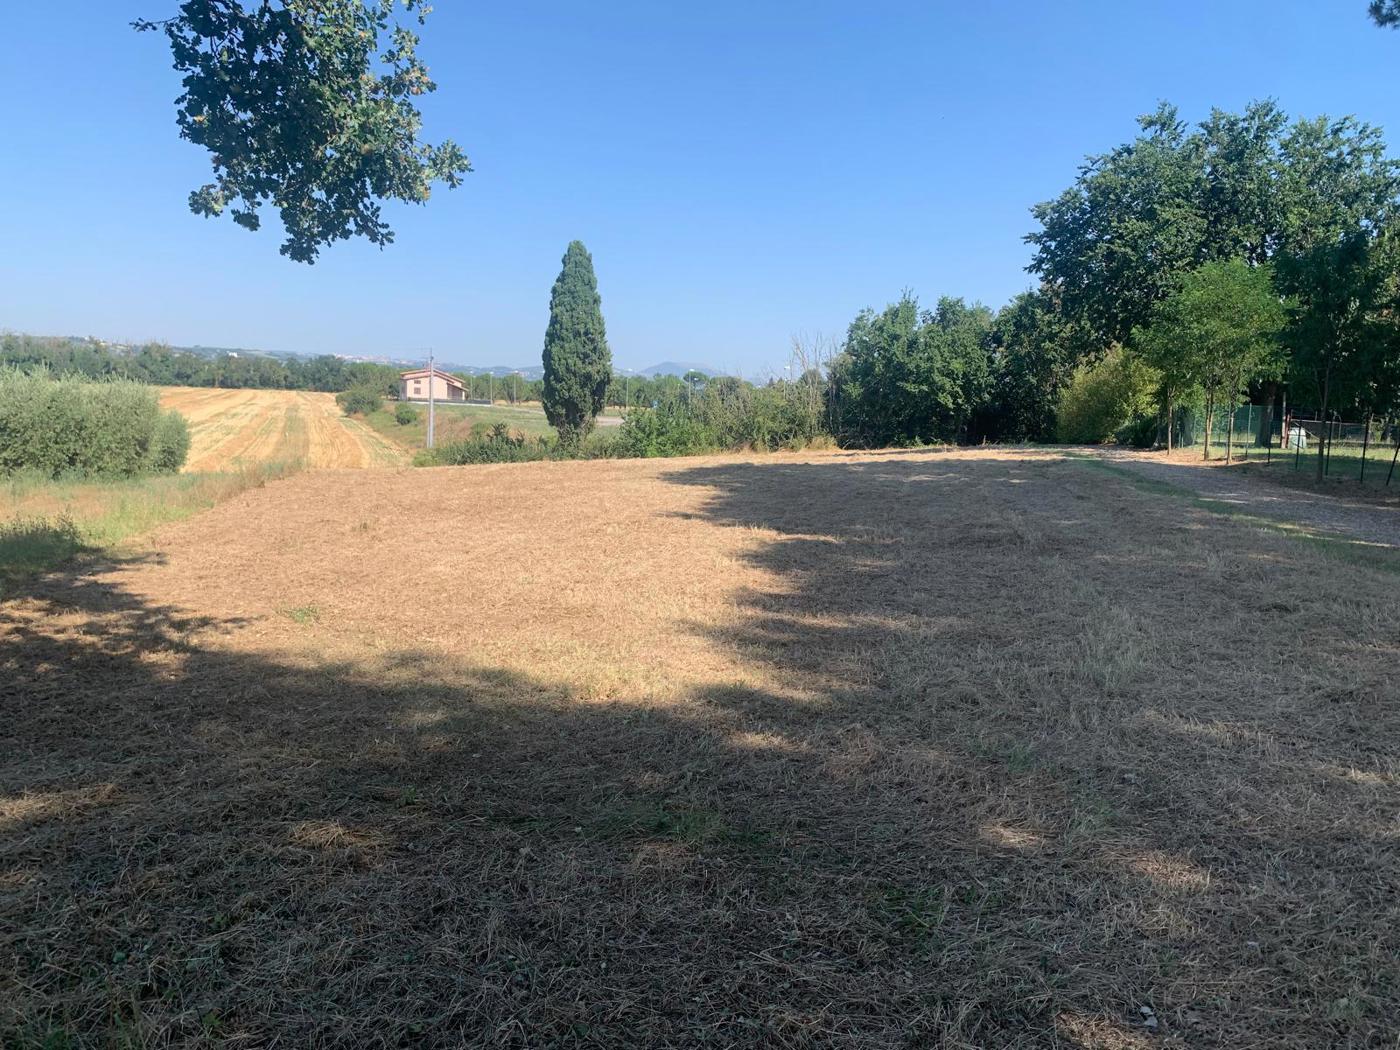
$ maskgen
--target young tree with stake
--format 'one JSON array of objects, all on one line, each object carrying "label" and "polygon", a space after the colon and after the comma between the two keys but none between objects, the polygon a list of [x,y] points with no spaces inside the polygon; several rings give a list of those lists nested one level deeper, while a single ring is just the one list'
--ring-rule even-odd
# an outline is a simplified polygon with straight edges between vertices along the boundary
[{"label": "young tree with stake", "polygon": [[1172,398],[1198,383],[1206,393],[1205,458],[1209,459],[1211,422],[1215,407],[1224,399],[1231,411],[1227,431],[1226,463],[1231,459],[1234,411],[1239,395],[1250,381],[1278,369],[1280,361],[1278,337],[1284,323],[1284,308],[1274,288],[1269,266],[1252,266],[1239,258],[1205,264],[1184,277],[1178,290],[1154,308],[1150,327],[1134,333],[1144,358],[1162,372],[1169,413]]}]

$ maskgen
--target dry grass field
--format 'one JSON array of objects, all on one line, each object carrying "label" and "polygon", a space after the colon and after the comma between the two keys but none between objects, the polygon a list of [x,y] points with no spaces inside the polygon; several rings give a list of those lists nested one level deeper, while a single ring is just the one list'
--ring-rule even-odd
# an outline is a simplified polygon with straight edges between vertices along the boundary
[{"label": "dry grass field", "polygon": [[181,412],[191,424],[192,444],[184,470],[192,473],[236,470],[252,465],[271,462],[303,462],[310,468],[351,468],[398,465],[407,462],[404,451],[359,421],[344,417],[331,394],[303,391],[199,388],[161,388],[161,406]]},{"label": "dry grass field", "polygon": [[0,1026],[14,1046],[949,1047],[1393,1047],[1400,1022],[1400,640],[1393,553],[1224,514],[1113,469],[1055,453],[960,451],[526,464],[399,472],[312,472],[269,484],[153,534],[145,551],[37,578],[0,608]]}]

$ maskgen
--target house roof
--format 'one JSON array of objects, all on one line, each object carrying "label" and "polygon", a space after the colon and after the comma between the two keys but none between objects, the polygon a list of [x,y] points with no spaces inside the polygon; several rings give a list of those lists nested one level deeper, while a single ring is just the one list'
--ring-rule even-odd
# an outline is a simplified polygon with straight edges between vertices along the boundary
[{"label": "house roof", "polygon": [[[453,385],[464,387],[464,383],[457,377],[449,373],[433,368],[431,373]],[[425,378],[431,374],[428,368],[405,371],[400,373],[400,379],[410,379]]]}]

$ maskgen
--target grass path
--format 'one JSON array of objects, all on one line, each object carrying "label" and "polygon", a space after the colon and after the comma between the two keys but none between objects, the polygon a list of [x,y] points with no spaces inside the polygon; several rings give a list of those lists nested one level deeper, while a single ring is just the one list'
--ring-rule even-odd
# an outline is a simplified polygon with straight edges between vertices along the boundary
[{"label": "grass path", "polygon": [[1258,466],[1243,461],[1233,466],[1209,465],[1175,458],[1168,460],[1160,454],[1120,450],[1106,450],[1094,453],[1113,466],[1150,480],[1168,483],[1230,511],[1245,513],[1310,531],[1319,536],[1400,550],[1400,492],[1390,502],[1378,502],[1374,499],[1348,499],[1346,489],[1337,484],[1324,491],[1280,486],[1274,478],[1259,475]]}]

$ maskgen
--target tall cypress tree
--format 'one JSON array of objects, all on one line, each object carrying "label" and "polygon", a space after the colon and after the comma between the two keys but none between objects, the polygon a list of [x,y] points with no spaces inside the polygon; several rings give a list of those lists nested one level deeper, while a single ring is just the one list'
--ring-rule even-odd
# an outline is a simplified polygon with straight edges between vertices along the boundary
[{"label": "tall cypress tree", "polygon": [[595,416],[603,409],[605,391],[611,376],[611,358],[591,256],[581,241],[571,241],[563,258],[562,270],[553,287],[543,354],[544,375],[542,401],[549,422],[558,430],[562,443],[573,448],[593,426]]}]

